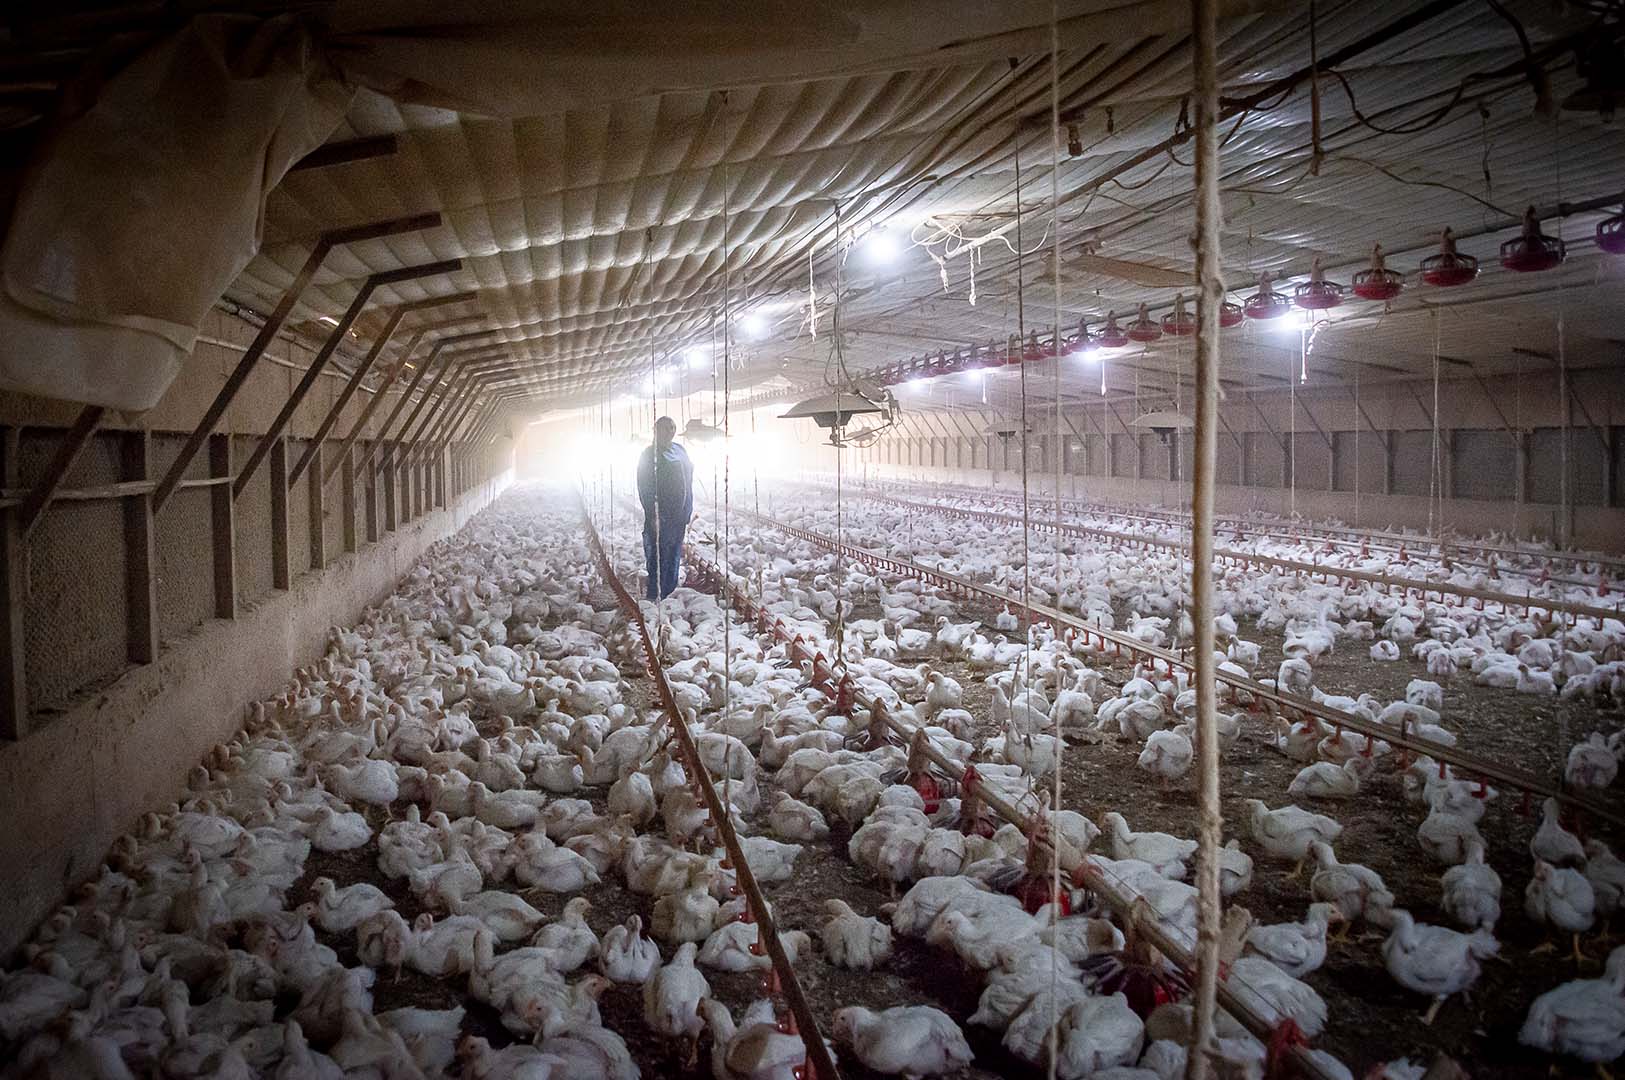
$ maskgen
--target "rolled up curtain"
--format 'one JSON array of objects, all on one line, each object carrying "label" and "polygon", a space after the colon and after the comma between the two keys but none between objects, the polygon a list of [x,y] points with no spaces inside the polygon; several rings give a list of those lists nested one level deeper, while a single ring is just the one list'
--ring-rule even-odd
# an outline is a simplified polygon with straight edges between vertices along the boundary
[{"label": "rolled up curtain", "polygon": [[74,88],[89,101],[82,110],[60,119],[39,146],[24,178],[0,255],[0,388],[138,412],[156,405],[177,373],[206,314],[259,249],[266,196],[292,164],[325,141],[342,119],[353,93],[299,19],[202,15],[142,53],[98,88]]}]

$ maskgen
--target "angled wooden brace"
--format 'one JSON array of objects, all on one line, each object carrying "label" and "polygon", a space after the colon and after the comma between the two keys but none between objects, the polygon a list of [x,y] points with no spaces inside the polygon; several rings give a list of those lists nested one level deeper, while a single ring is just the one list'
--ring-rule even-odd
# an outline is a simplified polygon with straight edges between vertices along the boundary
[{"label": "angled wooden brace", "polygon": [[155,513],[163,507],[190,465],[280,329],[298,300],[333,247],[437,227],[443,222],[439,213],[429,213],[323,232],[303,265],[210,405],[153,493],[153,508]]},{"label": "angled wooden brace", "polygon": [[[395,421],[411,402],[413,393],[434,368],[441,352],[456,344],[476,340],[496,332],[490,329],[468,333],[449,336],[436,341],[429,353],[418,365],[414,375],[378,431],[377,437],[370,441],[368,449],[356,466],[358,472],[364,469],[380,448],[389,441],[388,434]],[[324,474],[324,483],[330,481],[337,467],[330,467]],[[418,400],[417,408],[421,408],[429,395],[426,391]],[[416,415],[415,410],[402,426],[403,432]],[[448,353],[446,364],[452,363],[452,354]],[[357,433],[353,431],[347,441],[353,441]]]},{"label": "angled wooden brace", "polygon": [[[426,324],[417,329],[394,363],[389,367],[349,432],[342,440],[337,456],[340,460],[351,450],[356,441],[367,428],[377,410],[388,396],[388,392],[405,371],[414,371],[406,397],[415,388],[423,370],[419,365],[411,362],[418,345],[425,337],[484,317],[475,315]],[[329,463],[324,470],[323,479],[324,485],[331,480],[337,469],[337,463]],[[444,345],[437,344],[431,348],[428,360],[432,361]],[[398,414],[391,413],[390,421]]]},{"label": "angled wooden brace", "polygon": [[100,406],[86,406],[80,413],[57,447],[44,475],[24,499],[17,511],[17,525],[21,538],[25,541],[38,523],[71,469],[97,430],[107,410]]},{"label": "angled wooden brace", "polygon": [[[338,417],[354,395],[406,315],[414,311],[426,310],[474,299],[477,294],[470,291],[397,305],[380,334],[357,367],[316,430],[309,445],[291,470],[288,482],[292,484],[297,481],[316,454]],[[342,451],[337,459],[342,460]]]},{"label": "angled wooden brace", "polygon": [[[366,304],[375,289],[381,286],[451,272],[461,268],[462,263],[459,258],[372,274],[366,279],[347,310],[309,366],[267,431],[248,458],[233,484],[233,497],[240,497],[275,441],[283,432],[291,418]],[[285,487],[288,479],[284,476],[278,479]]]}]

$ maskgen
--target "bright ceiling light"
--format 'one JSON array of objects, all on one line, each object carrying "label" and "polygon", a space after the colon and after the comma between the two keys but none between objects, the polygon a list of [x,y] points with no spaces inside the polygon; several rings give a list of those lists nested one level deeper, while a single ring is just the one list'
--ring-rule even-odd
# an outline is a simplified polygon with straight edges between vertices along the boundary
[{"label": "bright ceiling light", "polygon": [[863,244],[863,249],[866,257],[870,262],[883,265],[894,262],[901,253],[901,245],[896,235],[883,225],[877,225],[868,234]]},{"label": "bright ceiling light", "polygon": [[928,384],[928,380],[924,378],[910,378],[905,384],[907,388],[916,391],[925,389]]},{"label": "bright ceiling light", "polygon": [[688,348],[685,353],[687,365],[690,369],[702,369],[708,365],[710,359],[707,348],[696,345]]},{"label": "bright ceiling light", "polygon": [[761,313],[752,311],[742,314],[739,318],[739,327],[743,334],[752,339],[761,339],[767,336],[770,328],[767,320]]}]

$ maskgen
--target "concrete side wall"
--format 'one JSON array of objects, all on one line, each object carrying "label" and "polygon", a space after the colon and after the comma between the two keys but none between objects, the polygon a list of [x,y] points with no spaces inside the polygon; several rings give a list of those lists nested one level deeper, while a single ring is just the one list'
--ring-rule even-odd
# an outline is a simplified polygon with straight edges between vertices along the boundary
[{"label": "concrete side wall", "polygon": [[465,491],[448,509],[429,511],[354,555],[341,555],[324,570],[296,577],[289,591],[268,593],[235,621],[211,619],[171,643],[156,663],[128,669],[93,697],[82,700],[25,740],[0,744],[0,818],[13,826],[0,832],[0,902],[6,913],[0,924],[0,956],[12,951],[73,886],[95,874],[111,842],[141,815],[174,801],[188,771],[203,754],[241,727],[247,705],[279,690],[295,668],[321,656],[329,626],[354,623],[366,607],[388,594],[431,544],[454,533],[503,490],[509,472]]}]

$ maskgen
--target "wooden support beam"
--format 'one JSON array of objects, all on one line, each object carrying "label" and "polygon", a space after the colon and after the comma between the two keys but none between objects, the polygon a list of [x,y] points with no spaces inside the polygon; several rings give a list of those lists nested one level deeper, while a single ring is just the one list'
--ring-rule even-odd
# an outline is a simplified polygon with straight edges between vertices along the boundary
[{"label": "wooden support beam", "polygon": [[358,161],[390,156],[398,152],[399,140],[396,134],[384,134],[335,142],[323,145],[312,151],[288,168],[288,172],[293,172],[326,167]]},{"label": "wooden support beam", "polygon": [[[326,567],[325,501],[324,487],[320,479],[320,466],[322,451],[320,444],[316,444],[314,460],[317,466],[309,473],[308,518],[310,569],[318,571]],[[291,478],[287,486],[292,489]]]},{"label": "wooden support beam", "polygon": [[[343,551],[354,554],[358,549],[358,528],[352,455],[348,451],[343,457],[340,471],[341,479],[341,522]],[[312,477],[316,487],[321,488],[320,472],[313,472]]]},{"label": "wooden support beam", "polygon": [[398,471],[394,468],[390,450],[386,450],[382,459],[376,468],[376,474],[381,477],[383,485],[384,515],[384,528],[389,531],[395,531],[399,525],[399,495],[397,479]]},{"label": "wooden support beam", "polygon": [[[24,614],[26,599],[26,545],[16,507],[0,508],[0,739],[17,740],[29,733],[29,718],[25,665],[26,645]],[[9,487],[18,484],[18,458],[19,430],[8,426],[0,443],[0,481]]]},{"label": "wooden support beam", "polygon": [[24,499],[18,510],[19,527],[24,541],[31,534],[75,463],[89,443],[108,410],[100,406],[84,406],[58,445],[45,473]]},{"label": "wooden support beam", "polygon": [[[127,594],[127,657],[133,664],[154,663],[159,653],[155,528],[152,493],[128,496],[124,501],[124,528]],[[140,482],[151,478],[151,432],[140,430],[122,434],[122,472],[124,480]]]},{"label": "wooden support beam", "polygon": [[440,213],[427,213],[329,231],[322,234],[305,262],[221,388],[161,481],[154,495],[154,510],[161,510],[207,438],[213,431],[271,342],[276,336],[301,295],[333,247],[436,227],[442,222]]},{"label": "wooden support beam", "polygon": [[233,485],[234,497],[239,497],[269,451],[272,441],[283,432],[294,414],[376,289],[382,286],[452,272],[462,267],[461,259],[452,259],[372,274],[366,279],[347,310],[308,367],[266,432],[248,458]]},{"label": "wooden support beam", "polygon": [[269,457],[269,474],[267,480],[270,486],[271,504],[270,513],[272,572],[272,584],[274,589],[287,590],[291,585],[290,529],[287,485],[286,480],[287,461],[286,437],[278,434],[272,442]]},{"label": "wooden support beam", "polygon": [[[379,526],[377,472],[373,467],[363,471],[364,515],[365,538],[367,543],[375,543],[379,537]],[[355,476],[354,465],[350,475]]]},{"label": "wooden support beam", "polygon": [[209,436],[209,461],[211,478],[223,479],[227,482],[210,487],[213,580],[214,586],[214,616],[223,619],[236,619],[237,613],[235,520],[234,503],[230,489],[232,473],[232,436],[228,433],[217,433]]},{"label": "wooden support beam", "polygon": [[[315,450],[327,437],[338,417],[347,406],[406,315],[413,312],[477,299],[477,292],[464,292],[399,305],[394,309],[376,340],[352,372],[350,377],[319,425],[309,445],[290,473],[289,484],[296,482],[308,465]],[[411,339],[404,356],[409,355],[422,335],[421,331]],[[343,461],[346,449],[341,449],[335,460]]]}]

